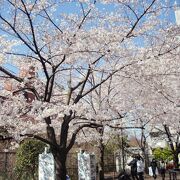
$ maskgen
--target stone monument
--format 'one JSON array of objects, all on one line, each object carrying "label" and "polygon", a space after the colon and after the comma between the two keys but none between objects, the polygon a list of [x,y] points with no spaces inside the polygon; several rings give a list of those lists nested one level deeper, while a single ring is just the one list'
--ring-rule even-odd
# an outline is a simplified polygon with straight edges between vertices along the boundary
[{"label": "stone monument", "polygon": [[55,167],[54,158],[52,154],[53,153],[48,153],[47,151],[47,147],[46,147],[44,152],[41,154],[39,154],[39,167],[38,171],[39,175],[39,180],[55,180]]},{"label": "stone monument", "polygon": [[83,151],[82,150],[79,154],[78,152],[78,174],[79,180],[96,180],[96,164],[95,155],[93,154],[89,154]]}]

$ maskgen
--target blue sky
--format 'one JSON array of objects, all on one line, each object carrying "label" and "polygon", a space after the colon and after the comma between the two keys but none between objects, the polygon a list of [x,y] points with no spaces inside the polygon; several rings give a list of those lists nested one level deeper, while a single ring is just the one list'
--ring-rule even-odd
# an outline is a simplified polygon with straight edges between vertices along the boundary
[{"label": "blue sky", "polygon": [[[56,13],[78,13],[76,14],[83,13],[80,10],[80,5],[76,2],[69,2],[61,4],[60,8],[59,9]],[[97,3],[96,5],[102,12],[102,10],[108,12],[109,12],[109,13],[114,11],[116,7],[115,8],[114,4],[110,4],[106,5],[104,4],[102,5],[101,3]],[[175,18],[174,11],[172,10],[167,18],[168,18],[169,21],[175,23]],[[17,73],[17,71],[15,67],[10,63],[5,65],[6,67],[6,68],[10,69],[15,72]],[[170,0],[171,5],[174,5],[175,0]],[[180,6],[180,0],[176,0],[177,4],[179,4]],[[2,33],[1,31],[0,33]],[[19,48],[21,48],[20,46]]]},{"label": "blue sky", "polygon": [[[59,10],[60,13],[64,12],[65,13],[69,12],[70,13],[79,13],[80,11],[79,4],[78,4],[75,2],[69,2],[62,4],[60,9]],[[96,8],[97,6],[100,10],[104,9],[107,12],[113,12],[115,8],[114,4],[108,4],[96,3]],[[169,20],[175,22],[175,20],[174,11],[171,11],[169,18]],[[180,0],[174,0],[170,0],[170,4],[173,5],[174,5],[175,1],[176,1],[179,6],[180,6]],[[163,0],[161,1],[165,1],[167,0]]]}]

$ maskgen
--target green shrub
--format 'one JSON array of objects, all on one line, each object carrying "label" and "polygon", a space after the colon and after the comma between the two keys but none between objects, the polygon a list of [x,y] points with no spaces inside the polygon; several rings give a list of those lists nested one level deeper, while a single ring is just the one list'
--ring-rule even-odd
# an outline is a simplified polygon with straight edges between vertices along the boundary
[{"label": "green shrub", "polygon": [[14,170],[17,179],[20,180],[29,180],[33,179],[33,180],[37,179],[38,175],[37,176],[38,164],[38,158],[39,154],[43,152],[46,145],[46,144],[40,141],[31,139],[27,139],[21,144],[17,151],[16,157],[15,170],[15,172]]}]

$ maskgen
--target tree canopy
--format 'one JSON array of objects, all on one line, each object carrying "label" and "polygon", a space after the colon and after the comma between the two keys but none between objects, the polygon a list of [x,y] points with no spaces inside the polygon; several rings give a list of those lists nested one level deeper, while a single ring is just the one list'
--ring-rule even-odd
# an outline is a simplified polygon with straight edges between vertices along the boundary
[{"label": "tree canopy", "polygon": [[[159,0],[145,0],[95,1],[88,0],[80,1],[34,0],[30,1],[20,0],[1,0],[0,5],[0,80],[2,89],[0,100],[0,126],[6,128],[10,136],[20,142],[23,137],[32,137],[40,140],[50,145],[55,158],[57,170],[57,177],[64,179],[66,174],[65,163],[67,154],[75,143],[78,133],[85,128],[96,128],[107,126],[106,120],[125,114],[137,115],[146,121],[151,121],[151,125],[164,122],[172,126],[178,130],[176,123],[179,116],[179,111],[177,107],[179,100],[179,50],[179,27],[169,21],[172,5],[169,1]],[[140,121],[134,116],[136,127]],[[101,96],[104,92],[108,97]],[[118,119],[121,125],[122,119]]]}]

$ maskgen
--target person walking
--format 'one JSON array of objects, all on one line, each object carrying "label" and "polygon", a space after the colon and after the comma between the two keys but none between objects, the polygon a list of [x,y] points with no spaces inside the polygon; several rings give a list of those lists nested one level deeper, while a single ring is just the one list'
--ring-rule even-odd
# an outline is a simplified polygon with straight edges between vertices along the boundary
[{"label": "person walking", "polygon": [[131,167],[131,175],[133,180],[139,180],[137,174],[137,159],[135,155],[133,155],[132,158],[133,158],[131,162],[127,164]]},{"label": "person walking", "polygon": [[150,165],[152,169],[153,177],[155,180],[157,177],[157,161],[153,158]]},{"label": "person walking", "polygon": [[140,180],[144,180],[144,163],[143,159],[139,154],[137,157],[137,171],[138,179]]},{"label": "person walking", "polygon": [[165,162],[162,160],[160,162],[160,172],[162,179],[163,180],[165,180],[166,166]]}]

